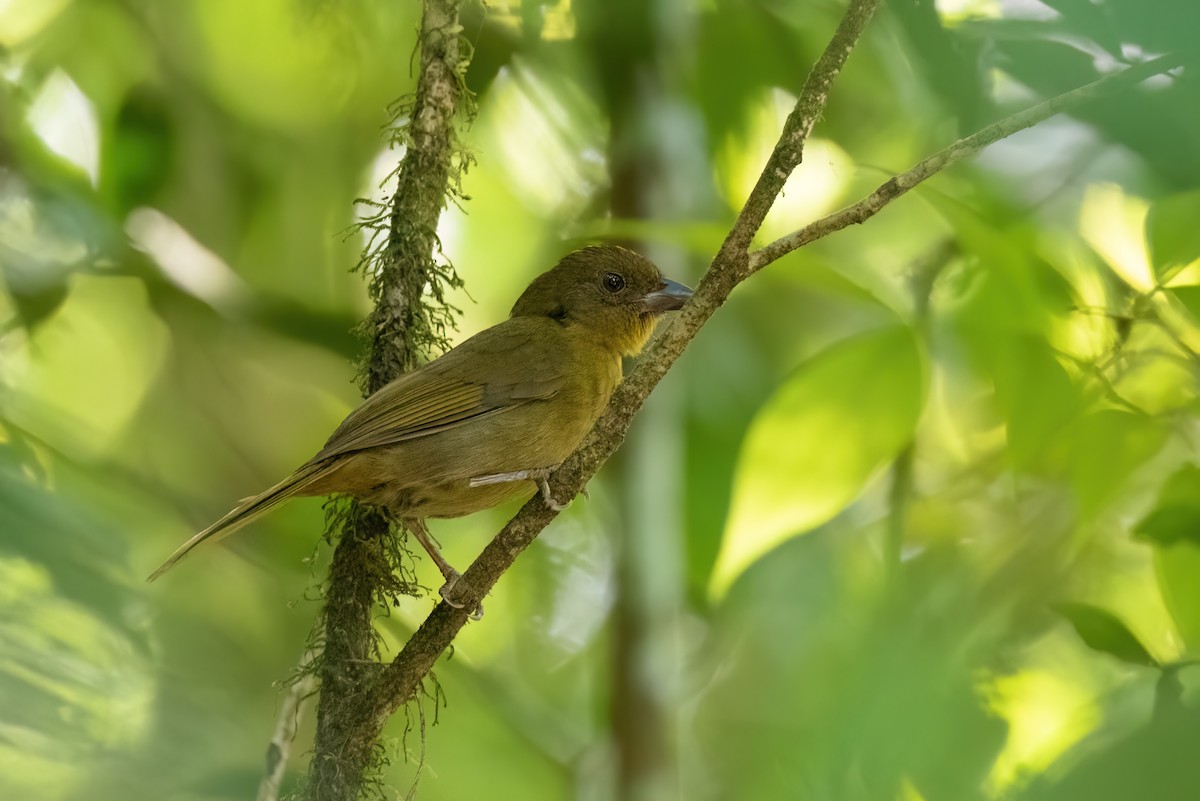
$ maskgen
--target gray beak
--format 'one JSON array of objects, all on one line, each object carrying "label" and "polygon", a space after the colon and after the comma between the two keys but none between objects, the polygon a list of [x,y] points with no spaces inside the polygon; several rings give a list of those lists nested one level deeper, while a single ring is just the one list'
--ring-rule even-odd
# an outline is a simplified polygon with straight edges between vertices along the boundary
[{"label": "gray beak", "polygon": [[642,300],[644,310],[649,313],[656,314],[679,309],[683,306],[686,300],[692,296],[693,290],[675,281],[665,279],[663,285],[644,296]]}]

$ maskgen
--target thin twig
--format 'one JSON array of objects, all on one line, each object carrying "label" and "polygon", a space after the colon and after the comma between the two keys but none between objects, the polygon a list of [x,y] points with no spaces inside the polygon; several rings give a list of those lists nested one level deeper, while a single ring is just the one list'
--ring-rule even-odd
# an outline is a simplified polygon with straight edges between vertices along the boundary
[{"label": "thin twig", "polygon": [[1180,66],[1184,58],[1175,54],[1169,54],[1097,80],[1009,116],[953,143],[923,160],[909,170],[890,179],[861,201],[833,213],[773,242],[750,255],[751,271],[756,271],[794,250],[853,224],[860,224],[876,214],[886,205],[942,170],[996,142],[1120,87],[1137,83]]},{"label": "thin twig", "polygon": [[316,684],[316,673],[313,666],[319,652],[317,648],[309,647],[305,651],[294,673],[295,678],[286,689],[277,714],[276,724],[266,753],[266,770],[259,786],[257,801],[278,801],[280,787],[285,774],[291,746],[300,723],[304,701],[314,692]]}]

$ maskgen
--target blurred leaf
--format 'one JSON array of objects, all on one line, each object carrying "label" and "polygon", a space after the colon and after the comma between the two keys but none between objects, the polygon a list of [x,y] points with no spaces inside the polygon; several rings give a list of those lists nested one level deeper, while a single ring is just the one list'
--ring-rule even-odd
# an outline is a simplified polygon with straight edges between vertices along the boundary
[{"label": "blurred leaf", "polygon": [[1157,201],[1151,205],[1146,220],[1146,239],[1152,264],[1161,281],[1174,269],[1188,264],[1200,256],[1200,191],[1172,195]]},{"label": "blurred leaf", "polygon": [[[10,430],[13,440],[0,446],[0,557],[8,556],[34,564],[45,571],[59,598],[87,609],[113,627],[125,629],[131,638],[138,633],[128,619],[135,606],[135,598],[126,585],[127,544],[116,531],[83,503],[81,487],[58,465],[54,465],[52,483],[32,445],[17,431]],[[69,538],[71,548],[62,548],[59,537]],[[55,532],[58,537],[48,537],[46,532]]]},{"label": "blurred leaf", "polygon": [[[927,801],[983,801],[979,789],[1005,743],[1008,726],[979,695],[979,677],[969,657],[979,643],[999,634],[983,610],[995,600],[981,596],[979,577],[961,554],[924,552],[905,563],[906,578],[895,593],[876,594],[878,587],[865,581],[874,559],[865,546],[869,539],[836,524],[783,544],[748,569],[722,601],[714,626],[718,667],[699,700],[695,727],[705,746],[703,770],[690,771],[696,789],[712,775],[738,799],[804,798],[849,801],[909,798],[897,790],[906,775]],[[695,790],[683,798],[702,797]],[[808,680],[820,675],[819,686]]]},{"label": "blurred leaf", "polygon": [[1180,287],[1173,287],[1169,290],[1187,309],[1196,321],[1200,323],[1200,286],[1182,286]]},{"label": "blurred leaf", "polygon": [[151,660],[147,611],[128,579],[128,544],[118,529],[83,505],[74,472],[55,464],[39,475],[26,464],[34,448],[10,429],[11,443],[0,443],[0,696],[5,699],[0,719],[0,798],[54,798],[84,779],[104,755],[138,746],[151,723],[151,708],[158,675]]},{"label": "blurred leaf", "polygon": [[[496,9],[482,3],[466,3],[460,11],[460,20],[465,30],[474,32],[472,43],[472,56],[464,79],[468,88],[478,98],[489,88],[501,69],[509,66],[515,56],[525,48],[535,44],[538,32],[510,25],[505,13],[508,9]],[[524,13],[537,13],[537,22],[541,22],[543,11],[539,3],[522,3],[519,10]]]},{"label": "blurred leaf", "polygon": [[1115,409],[1102,409],[1082,416],[1068,432],[1071,447],[1070,476],[1079,500],[1081,515],[1096,513],[1121,499],[1121,492],[1131,473],[1160,451],[1167,438],[1166,429],[1152,418]]},{"label": "blurred leaf", "polygon": [[[764,87],[781,87],[798,94],[804,72],[795,68],[796,63],[806,61],[788,25],[782,24],[769,3],[722,0],[701,17],[697,40],[696,101],[706,117],[712,145],[717,146],[731,133],[739,132],[747,121],[746,110]],[[804,15],[810,25],[824,24],[829,9],[809,4],[793,6],[793,11]],[[758,42],[754,48],[745,47],[748,41]],[[731,63],[737,63],[738,69],[729,69]]]},{"label": "blurred leaf", "polygon": [[1155,509],[1135,526],[1134,535],[1158,545],[1171,545],[1183,540],[1190,540],[1200,544],[1200,505],[1172,505]]},{"label": "blurred leaf", "polygon": [[1161,546],[1154,549],[1157,578],[1164,603],[1169,611],[1177,629],[1191,653],[1200,653],[1200,547],[1192,543],[1180,543],[1172,546]]},{"label": "blurred leaf", "polygon": [[1112,21],[1107,8],[1090,0],[1041,0],[1047,5],[1059,12],[1062,16],[1059,24],[1054,26],[1054,30],[1071,33],[1091,39],[1115,56],[1122,57],[1120,39],[1114,30]]},{"label": "blurred leaf", "polygon": [[[35,287],[28,292],[23,285],[8,286],[10,297],[15,307],[21,325],[30,330],[34,329],[56,312],[67,297],[67,287],[65,283],[52,283]],[[0,272],[0,279],[6,277]]]},{"label": "blurred leaf", "polygon": [[[1189,190],[1194,188],[1200,175],[1200,152],[1194,147],[1188,132],[1193,131],[1200,120],[1200,83],[1193,80],[1173,80],[1166,86],[1142,85],[1084,104],[1071,112],[1072,116],[1094,127],[1104,139],[1124,145],[1139,156],[1152,171],[1168,186]],[[1011,40],[998,35],[993,41],[998,52],[1003,54],[1001,68],[1045,98],[1067,91],[1098,77],[1095,60],[1090,53],[1060,41],[1039,41],[1031,46],[1022,36]],[[1176,48],[1140,44],[1141,53],[1155,53]],[[1041,36],[1063,36],[1051,26]],[[1178,3],[1174,0],[1161,0],[1179,6],[1194,6],[1200,10],[1200,4]],[[1140,12],[1131,10],[1131,16],[1148,17]],[[1186,34],[1189,39],[1196,41],[1196,37]]]},{"label": "blurred leaf", "polygon": [[1164,485],[1160,493],[1157,506],[1134,527],[1134,536],[1157,545],[1172,545],[1183,540],[1189,540],[1200,544],[1200,467],[1187,465],[1172,475]]},{"label": "blurred leaf", "polygon": [[128,277],[104,277],[76,274],[69,280],[70,294],[54,316],[42,323],[31,341],[32,357],[18,392],[13,393],[9,414],[23,426],[70,455],[96,455],[112,447],[135,414],[167,357],[167,329],[150,307],[148,294],[141,280]]},{"label": "blurred leaf", "polygon": [[149,89],[139,88],[130,94],[120,109],[116,122],[116,128],[102,173],[105,188],[114,194],[122,217],[136,207],[154,204],[159,194],[172,178],[174,151],[178,139],[174,134],[168,112],[166,101]]},{"label": "blurred leaf", "polygon": [[1073,602],[1064,602],[1053,605],[1055,609],[1069,621],[1086,645],[1093,649],[1110,655],[1129,664],[1152,666],[1158,666],[1158,662],[1149,653],[1137,638],[1120,619],[1106,610],[1088,604]]},{"label": "blurred leaf", "polygon": [[1097,75],[1094,57],[1075,43],[1032,38],[1002,40],[998,45],[1005,58],[1001,65],[1020,81],[1029,73],[1052,75],[1057,89],[1051,91],[1064,91],[1072,87],[1085,84],[1096,79]]},{"label": "blurred leaf", "polygon": [[1069,311],[1074,302],[1072,288],[1061,273],[1037,254],[1033,231],[1027,225],[1008,219],[1015,211],[997,202],[985,209],[992,219],[958,201],[935,192],[925,195],[953,226],[965,249],[979,259],[963,277],[968,283],[959,291],[963,296],[950,317],[958,341],[973,358],[977,369],[990,380],[998,410],[1004,417],[1009,456],[1020,468],[1044,470],[1050,453],[1059,445],[1077,416],[1086,408],[1082,394],[1062,366],[1048,338],[1055,322]]},{"label": "blurred leaf", "polygon": [[902,0],[890,4],[890,9],[900,22],[905,34],[913,41],[912,54],[923,78],[939,96],[946,108],[958,117],[960,135],[965,135],[979,127],[982,120],[981,108],[989,105],[985,88],[985,72],[979,58],[981,43],[978,39],[963,35],[961,28],[947,26],[935,4],[914,0]]},{"label": "blurred leaf", "polygon": [[1048,771],[1012,797],[1018,801],[1194,801],[1200,797],[1200,761],[1195,758],[1196,743],[1200,740],[1200,712],[1193,708],[1130,730],[1112,725],[1083,744],[1063,762],[1061,769]]},{"label": "blurred leaf", "polygon": [[723,592],[748,565],[789,537],[809,530],[831,519],[853,500],[879,468],[902,448],[911,436],[923,404],[925,380],[922,356],[910,329],[894,326],[852,337],[824,351],[796,370],[763,406],[748,432],[739,460],[729,520],[713,575],[713,591]]},{"label": "blurred leaf", "polygon": [[1200,28],[1200,4],[1183,0],[1103,0],[1102,6],[1111,13],[1114,30],[1118,31],[1122,42],[1136,45],[1144,52],[1164,52],[1169,51],[1196,52],[1199,43],[1195,34]]}]

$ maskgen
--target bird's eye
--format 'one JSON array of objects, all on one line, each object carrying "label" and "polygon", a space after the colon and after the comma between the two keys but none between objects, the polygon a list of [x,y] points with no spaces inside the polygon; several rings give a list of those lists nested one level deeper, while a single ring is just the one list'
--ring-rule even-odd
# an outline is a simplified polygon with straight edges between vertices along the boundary
[{"label": "bird's eye", "polygon": [[603,285],[606,290],[614,294],[620,292],[625,286],[625,279],[619,274],[610,272],[606,274],[603,280]]}]

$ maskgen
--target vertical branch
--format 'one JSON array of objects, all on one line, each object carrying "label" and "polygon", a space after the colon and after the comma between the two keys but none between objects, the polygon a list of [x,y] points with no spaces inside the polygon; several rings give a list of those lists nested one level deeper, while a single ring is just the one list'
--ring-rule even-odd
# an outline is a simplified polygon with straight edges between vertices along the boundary
[{"label": "vertical branch", "polygon": [[415,368],[428,350],[444,350],[448,345],[446,329],[453,325],[454,310],[446,306],[444,290],[463,286],[453,268],[435,258],[442,248],[436,229],[442,210],[450,199],[458,195],[460,173],[468,166],[469,159],[458,143],[453,120],[464,90],[460,76],[467,62],[460,56],[458,0],[426,0],[420,37],[421,68],[417,89],[411,105],[401,104],[397,117],[408,122],[394,129],[393,141],[408,148],[397,174],[397,188],[391,200],[387,241],[382,253],[367,255],[359,267],[370,274],[369,291],[375,305],[362,330],[369,349],[365,372],[365,394],[373,393],[407,370]]},{"label": "vertical branch", "polygon": [[284,776],[292,744],[299,726],[304,702],[315,688],[316,677],[312,667],[318,653],[316,646],[309,646],[305,650],[292,682],[285,693],[277,713],[276,726],[267,750],[265,772],[259,786],[257,801],[277,801]]},{"label": "vertical branch", "polygon": [[[455,116],[463,97],[458,15],[459,0],[425,0],[420,35],[420,73],[414,98],[398,109],[394,141],[407,147],[387,214],[386,229],[374,232],[386,237],[382,248],[368,248],[358,267],[369,275],[369,292],[375,306],[360,330],[367,343],[367,356],[361,367],[364,394],[369,395],[417,364],[432,350],[444,349],[446,329],[453,324],[453,311],[445,302],[445,290],[462,285],[451,267],[435,258],[441,250],[436,231],[442,209],[457,191],[458,176],[467,165],[455,133]],[[376,638],[372,622],[378,603],[412,588],[400,564],[401,552],[381,514],[353,502],[331,513],[327,535],[337,539],[325,593],[324,642],[315,750],[310,770],[309,793],[313,801],[351,801],[358,798],[379,750],[377,728],[364,737],[362,708],[378,669],[374,661]]]}]

